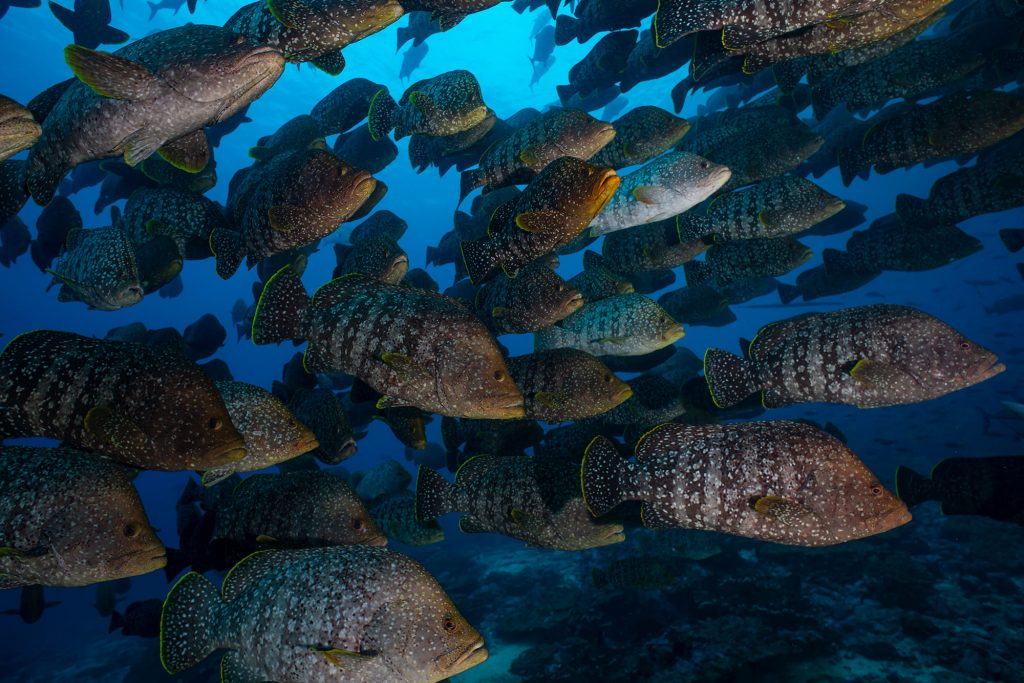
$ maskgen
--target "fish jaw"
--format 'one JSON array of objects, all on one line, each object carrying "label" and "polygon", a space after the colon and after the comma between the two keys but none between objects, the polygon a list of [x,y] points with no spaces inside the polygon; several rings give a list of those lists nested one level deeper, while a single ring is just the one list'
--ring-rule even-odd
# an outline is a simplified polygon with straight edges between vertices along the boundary
[{"label": "fish jaw", "polygon": [[489,655],[488,651],[484,646],[484,641],[482,637],[478,636],[454,662],[443,671],[449,677],[456,675],[482,663],[487,659]]},{"label": "fish jaw", "polygon": [[668,344],[672,344],[685,336],[685,331],[683,325],[679,323],[677,323],[667,328],[661,335],[660,340]]}]

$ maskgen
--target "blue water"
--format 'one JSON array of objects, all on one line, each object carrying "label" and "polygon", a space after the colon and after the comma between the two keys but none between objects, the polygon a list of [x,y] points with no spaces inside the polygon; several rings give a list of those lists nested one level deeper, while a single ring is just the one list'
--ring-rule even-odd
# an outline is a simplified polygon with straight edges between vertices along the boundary
[{"label": "blue water", "polygon": [[[709,345],[733,349],[739,337],[751,337],[763,324],[805,311],[825,311],[884,301],[912,305],[937,316],[999,355],[1009,369],[986,383],[924,404],[865,411],[850,407],[808,405],[773,411],[766,417],[832,420],[849,436],[851,447],[889,486],[898,463],[925,471],[945,457],[1019,454],[1021,437],[1011,424],[995,435],[983,434],[981,413],[998,414],[1001,400],[1021,400],[1022,314],[989,315],[985,306],[1022,290],[1016,262],[996,237],[1000,228],[1022,226],[1023,210],[972,218],[959,226],[982,241],[985,250],[943,268],[923,273],[885,273],[855,293],[781,308],[775,293],[733,308],[739,319],[725,328],[690,327],[680,344],[701,355]],[[1024,529],[979,518],[947,520],[926,506],[911,525],[850,547],[853,557],[897,555],[927,565],[937,600],[951,601],[946,587],[967,581],[983,583],[995,573],[1009,578],[987,589],[1000,597],[994,608],[984,587],[960,590],[947,618],[935,618],[940,634],[922,640],[906,641],[897,616],[916,607],[878,608],[876,640],[893,642],[904,660],[859,653],[850,668],[825,666],[848,650],[840,641],[787,658],[827,663],[802,673],[792,668],[779,678],[773,667],[725,669],[700,656],[702,639],[638,671],[631,680],[684,680],[656,675],[686,658],[695,680],[830,680],[1023,680],[1024,572],[1020,548]],[[103,336],[109,328],[140,320],[150,328],[184,327],[206,312],[214,313],[229,330],[228,342],[213,356],[227,361],[236,379],[268,387],[294,352],[292,345],[256,347],[246,340],[236,343],[229,316],[233,301],[249,298],[256,271],[243,271],[225,282],[215,274],[212,260],[185,263],[183,294],[174,300],[149,295],[137,306],[114,312],[90,311],[80,304],[60,303],[27,254],[0,274],[0,330],[5,341],[28,330],[47,328]],[[473,624],[483,623],[492,659],[457,680],[521,681],[506,668],[528,645],[509,636],[491,643],[496,623],[517,618],[558,623],[557,608],[542,604],[516,613],[512,608],[527,588],[513,577],[570,577],[585,585],[591,566],[629,553],[631,540],[612,548],[575,554],[526,549],[521,543],[493,535],[460,535],[453,519],[446,518],[444,543],[421,549],[401,548],[436,572]],[[557,48],[555,65],[533,90],[529,89],[532,15],[518,15],[505,3],[469,18],[452,31],[428,38],[430,50],[413,79],[459,68],[470,69],[480,81],[486,103],[503,118],[526,106],[542,108],[557,101],[554,89],[597,40]],[[107,620],[92,608],[94,589],[47,589],[48,599],[63,601],[33,626],[11,617],[0,618],[0,680],[149,680],[116,668],[124,638],[106,633]],[[289,118],[302,113],[344,80],[360,76],[385,85],[397,96],[407,84],[397,78],[402,56],[395,53],[395,25],[344,50],[348,67],[336,78],[308,66],[289,66],[274,87],[248,109],[250,119],[215,150],[219,183],[207,196],[224,203],[231,174],[250,163],[246,150]],[[70,36],[46,9],[12,9],[0,24],[0,92],[22,103],[70,74],[61,53]],[[458,174],[413,173],[402,140],[398,159],[378,175],[391,189],[378,208],[393,210],[411,225],[401,242],[413,267],[424,267],[424,253],[450,227],[458,193]],[[816,182],[838,196],[869,205],[868,221],[892,212],[897,193],[926,196],[933,181],[958,167],[950,161],[841,185],[836,169]],[[692,571],[714,586],[717,576],[738,580],[772,566],[798,576],[813,552],[730,540],[725,560]],[[145,4],[133,0],[114,8],[114,24],[136,38],[186,22],[222,24],[236,8],[226,0],[205,0],[195,15],[160,13],[150,22]],[[167,545],[176,546],[174,504],[187,474],[145,472],[136,481],[151,520]],[[759,615],[762,631],[720,629],[718,643],[751,637],[750,650],[792,641],[806,625],[788,629],[756,611],[744,614],[760,598],[730,594],[730,582],[713,596],[737,616]],[[367,469],[391,457],[404,462],[402,447],[381,422],[373,422],[347,470]],[[641,84],[627,94],[629,108],[648,103],[672,110],[669,92],[684,72]],[[865,609],[855,584],[835,583],[834,608],[820,628],[845,632],[843,614]],[[1006,665],[998,670],[965,665],[980,658],[940,658],[942,649],[978,648],[986,641]],[[313,287],[329,279],[335,258],[329,246],[311,258],[303,281]],[[160,572],[135,578],[127,601],[163,596],[168,588]],[[622,629],[636,628],[637,609],[666,617],[648,604],[650,596],[621,596]],[[820,256],[780,279],[792,283],[800,270],[818,265],[824,247],[842,247],[849,233],[827,238],[800,238]],[[92,213],[97,186],[73,195],[88,227],[109,225],[109,216]],[[615,652],[614,637],[589,641],[568,622],[556,640],[582,637],[573,647]],[[539,650],[534,657],[549,657],[549,680],[573,680],[573,661]],[[678,612],[640,638],[651,643],[673,629],[687,631],[691,617]],[[502,338],[514,355],[531,351],[529,335]],[[580,269],[581,253],[562,258],[560,273],[567,279]],[[453,281],[453,266],[426,268],[444,289]],[[821,619],[820,602],[795,601],[795,610]],[[691,95],[681,115],[693,118],[706,93]],[[0,592],[0,610],[17,607],[18,591]],[[40,210],[30,200],[19,216],[32,227]],[[429,440],[440,443],[439,418],[428,427]],[[155,647],[154,642],[131,639],[130,648]],[[473,581],[487,582],[490,593],[482,596]],[[624,680],[612,666],[605,680]],[[992,671],[1013,671],[1008,679]],[[685,281],[679,268],[676,288]]]}]

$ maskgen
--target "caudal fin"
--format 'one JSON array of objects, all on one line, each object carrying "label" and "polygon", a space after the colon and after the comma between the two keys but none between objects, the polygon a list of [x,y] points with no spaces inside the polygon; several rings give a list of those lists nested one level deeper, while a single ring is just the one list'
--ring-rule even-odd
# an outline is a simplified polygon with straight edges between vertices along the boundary
[{"label": "caudal fin", "polygon": [[857,176],[870,170],[862,161],[859,146],[854,148],[840,149],[837,155],[837,160],[843,184],[848,187]]},{"label": "caudal fin", "polygon": [[163,667],[169,674],[173,675],[196,665],[218,648],[217,630],[220,620],[220,609],[223,604],[216,587],[204,576],[195,572],[189,572],[172,587],[163,605],[160,624],[160,660]]},{"label": "caudal fin", "polygon": [[463,172],[460,178],[460,193],[459,204],[475,189],[484,185],[484,181],[482,174],[479,170],[468,170]]},{"label": "caudal fin", "polygon": [[658,8],[652,24],[652,33],[657,47],[663,49],[689,34],[708,29],[713,19],[712,13],[719,7],[718,3],[710,2],[703,0],[661,0],[658,4]]},{"label": "caudal fin", "polygon": [[374,142],[379,142],[389,134],[394,127],[394,114],[398,106],[386,88],[380,88],[371,100],[368,112],[368,129]]},{"label": "caudal fin", "polygon": [[460,247],[463,262],[469,277],[473,285],[478,286],[489,279],[497,270],[499,265],[497,256],[487,240],[466,240],[461,242]]},{"label": "caudal fin", "polygon": [[164,568],[165,577],[168,582],[172,581],[185,569],[191,565],[191,559],[188,554],[181,550],[176,548],[166,547],[166,554],[167,559]]},{"label": "caudal fin", "polygon": [[607,438],[599,435],[592,440],[585,450],[582,461],[580,475],[583,498],[591,514],[596,517],[606,514],[624,500],[622,493],[622,474],[626,463],[613,442]]},{"label": "caudal fin", "polygon": [[1024,229],[1018,228],[1014,229],[1001,229],[999,232],[1000,239],[1009,252],[1015,253],[1024,248]]},{"label": "caudal fin", "polygon": [[282,268],[268,280],[257,303],[252,326],[252,339],[255,345],[259,345],[306,338],[306,312],[310,303],[310,298],[292,264]]},{"label": "caudal fin", "polygon": [[811,100],[812,110],[816,119],[820,121],[832,111],[837,104],[834,100],[833,96],[833,90],[827,83],[812,87],[811,92]]},{"label": "caudal fin", "polygon": [[111,633],[116,630],[120,628],[124,625],[124,620],[122,615],[118,611],[114,610],[111,615],[110,622],[108,626],[108,633]]},{"label": "caudal fin", "polygon": [[570,43],[576,37],[579,20],[569,15],[558,15],[556,19],[554,37],[555,45],[560,46]]},{"label": "caudal fin", "polygon": [[760,390],[753,375],[753,367],[752,363],[721,349],[709,348],[704,355],[704,375],[714,404],[720,408],[728,408],[741,402],[752,394]]},{"label": "caudal fin", "polygon": [[927,200],[911,195],[902,193],[897,195],[895,201],[896,213],[901,220],[909,224],[918,224],[927,221],[927,208],[928,204]]},{"label": "caudal fin", "polygon": [[214,228],[211,232],[208,241],[208,245],[216,260],[216,270],[221,279],[228,279],[232,277],[239,267],[245,255],[243,242],[241,235],[238,231],[225,228]]},{"label": "caudal fin", "polygon": [[451,500],[451,494],[455,487],[436,471],[428,467],[421,465],[418,470],[415,488],[416,488],[414,509],[417,521],[423,523],[453,511]]},{"label": "caudal fin", "polygon": [[777,292],[781,302],[784,304],[788,304],[800,296],[801,292],[800,288],[796,286],[783,283],[780,283],[777,288]]},{"label": "caudal fin", "polygon": [[896,488],[896,495],[910,508],[924,502],[938,499],[938,493],[935,483],[930,479],[904,466],[898,466],[895,474]]}]

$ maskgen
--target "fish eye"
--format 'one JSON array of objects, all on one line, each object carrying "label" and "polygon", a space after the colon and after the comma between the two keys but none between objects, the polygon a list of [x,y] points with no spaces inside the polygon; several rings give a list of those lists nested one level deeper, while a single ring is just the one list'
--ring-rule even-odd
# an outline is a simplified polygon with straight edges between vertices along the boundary
[{"label": "fish eye", "polygon": [[969,350],[971,347],[971,343],[967,341],[961,341],[959,345],[960,349],[965,350]]},{"label": "fish eye", "polygon": [[352,525],[354,530],[361,530],[363,526],[363,521],[357,518],[355,520],[354,518]]},{"label": "fish eye", "polygon": [[208,420],[207,425],[208,429],[212,431],[218,431],[222,428],[223,424],[219,418],[213,417]]},{"label": "fish eye", "polygon": [[700,163],[700,167],[705,170],[709,168],[710,163],[706,160],[702,160]]},{"label": "fish eye", "polygon": [[565,291],[565,285],[566,284],[562,283],[558,285],[558,291],[561,292]]},{"label": "fish eye", "polygon": [[123,535],[127,538],[135,538],[139,533],[139,529],[133,524],[128,524],[124,525],[123,531]]},{"label": "fish eye", "polygon": [[500,382],[504,380],[504,374],[501,370],[498,370],[494,371],[493,376],[495,380]]},{"label": "fish eye", "polygon": [[452,632],[456,629],[456,625],[453,619],[449,617],[446,617],[443,623],[444,630],[448,632]]},{"label": "fish eye", "polygon": [[606,383],[610,383],[612,379],[612,375],[609,373],[604,376],[604,380]]},{"label": "fish eye", "polygon": [[234,42],[234,44],[239,45],[241,45],[245,43],[245,38],[243,35],[239,34],[235,37]]},{"label": "fish eye", "polygon": [[871,491],[872,495],[877,496],[881,495],[882,491],[882,490],[881,486],[877,485],[876,485],[871,488]]}]

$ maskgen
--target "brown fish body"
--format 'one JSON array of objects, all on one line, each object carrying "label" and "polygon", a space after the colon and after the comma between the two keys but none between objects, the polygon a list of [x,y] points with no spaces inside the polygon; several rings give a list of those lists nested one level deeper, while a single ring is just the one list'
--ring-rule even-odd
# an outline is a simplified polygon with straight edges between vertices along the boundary
[{"label": "brown fish body", "polygon": [[558,275],[544,264],[539,263],[526,267],[515,279],[502,275],[481,287],[476,298],[475,306],[478,314],[496,334],[532,332],[549,326],[561,320],[582,306],[583,300],[579,292],[565,283]]},{"label": "brown fish body", "polygon": [[553,423],[589,418],[613,409],[631,396],[632,392],[628,385],[617,377],[598,359],[585,352],[574,349],[554,349],[508,359],[510,372],[523,392],[527,417]]},{"label": "brown fish body", "polygon": [[253,329],[256,344],[293,337],[309,339],[303,362],[309,372],[342,372],[354,375],[385,396],[379,406],[413,405],[427,411],[447,415],[480,418],[511,418],[523,416],[522,397],[510,377],[494,338],[481,321],[464,306],[440,294],[380,283],[355,275],[338,278],[318,289],[311,302],[292,268],[287,267],[270,279],[260,300]]},{"label": "brown fish body", "polygon": [[71,333],[43,330],[16,336],[0,354],[0,436],[43,436],[60,440],[75,446],[104,453],[134,467],[165,470],[203,470],[240,460],[246,455],[243,439],[233,425],[226,408],[213,383],[196,364],[177,353],[140,344],[93,339]]},{"label": "brown fish body", "polygon": [[140,574],[159,569],[166,563],[165,550],[150,525],[127,469],[105,458],[64,448],[54,449],[11,446],[0,448],[0,478],[5,483],[0,502],[0,589],[37,584],[53,586],[81,586]]},{"label": "brown fish body", "polygon": [[645,526],[657,529],[677,527],[711,530],[790,545],[811,546],[832,545],[884,532],[910,521],[911,515],[897,497],[886,490],[860,459],[836,438],[810,425],[782,421],[696,426],[668,423],[649,432],[635,445],[636,463],[623,459],[610,441],[598,436],[586,451],[581,473],[585,499],[593,514],[603,514],[626,499],[642,501],[641,515]]}]

